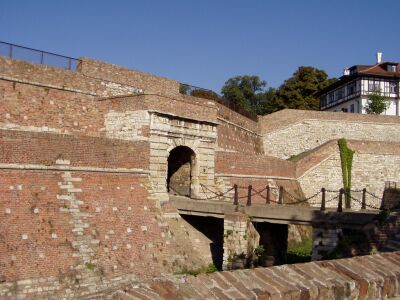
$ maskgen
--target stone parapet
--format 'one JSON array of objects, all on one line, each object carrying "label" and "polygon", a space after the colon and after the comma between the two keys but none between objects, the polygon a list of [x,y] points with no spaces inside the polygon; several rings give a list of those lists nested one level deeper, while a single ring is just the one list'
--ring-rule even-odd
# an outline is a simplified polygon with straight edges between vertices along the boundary
[{"label": "stone parapet", "polygon": [[146,299],[322,299],[326,300],[335,299],[386,299],[400,295],[400,252],[372,255],[354,258],[282,266],[206,274],[195,277],[156,279],[152,281],[127,287],[123,290],[108,293],[110,299],[129,299],[133,298]]}]

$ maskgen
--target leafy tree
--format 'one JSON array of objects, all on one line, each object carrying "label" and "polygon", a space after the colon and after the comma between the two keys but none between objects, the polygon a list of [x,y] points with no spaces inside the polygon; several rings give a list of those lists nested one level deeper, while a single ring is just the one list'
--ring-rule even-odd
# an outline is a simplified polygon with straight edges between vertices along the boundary
[{"label": "leafy tree", "polygon": [[226,99],[234,103],[244,109],[251,112],[256,112],[260,109],[263,96],[265,92],[265,88],[267,84],[266,81],[262,80],[257,76],[243,75],[245,76],[238,76],[231,78],[227,80],[222,88],[221,92]]},{"label": "leafy tree", "polygon": [[312,110],[319,110],[319,99],[315,94],[327,86],[333,83],[337,79],[329,79],[325,71],[310,67],[302,66],[288,79],[277,89],[271,88],[266,88],[267,84],[266,81],[262,80],[257,76],[253,76],[247,75],[234,77],[227,80],[221,91],[224,97],[230,101],[238,105],[245,110],[262,115],[274,112],[286,108]]},{"label": "leafy tree", "polygon": [[288,108],[310,110],[319,110],[319,99],[315,94],[327,86],[333,83],[337,79],[328,79],[328,75],[322,70],[306,66],[300,66],[293,76],[285,81],[279,88],[277,92],[278,95],[275,106],[279,109]]},{"label": "leafy tree", "polygon": [[387,98],[382,95],[380,91],[375,91],[369,95],[365,109],[368,115],[369,114],[376,114],[378,115],[382,113],[389,107],[390,103]]}]

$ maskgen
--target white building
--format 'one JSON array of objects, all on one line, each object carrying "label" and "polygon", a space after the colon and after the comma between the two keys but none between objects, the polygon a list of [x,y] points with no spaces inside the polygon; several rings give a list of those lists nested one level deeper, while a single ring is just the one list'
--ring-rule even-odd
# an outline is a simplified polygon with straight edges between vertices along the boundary
[{"label": "white building", "polygon": [[377,63],[374,65],[356,65],[344,70],[344,75],[336,82],[326,88],[319,93],[320,99],[320,110],[325,111],[347,112],[366,114],[365,108],[367,104],[369,95],[375,92],[379,92],[389,100],[390,104],[386,111],[381,114],[388,115],[395,115],[399,116],[400,112],[399,94],[400,68],[400,63],[394,62],[382,62],[382,52],[377,52]]}]

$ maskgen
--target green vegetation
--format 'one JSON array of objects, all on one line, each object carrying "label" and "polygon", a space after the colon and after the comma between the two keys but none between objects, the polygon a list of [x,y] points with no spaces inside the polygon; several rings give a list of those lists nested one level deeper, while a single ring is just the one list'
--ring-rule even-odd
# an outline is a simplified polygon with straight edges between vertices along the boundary
[{"label": "green vegetation", "polygon": [[343,138],[338,140],[338,144],[340,153],[341,165],[343,182],[343,186],[345,191],[345,198],[346,208],[350,208],[351,206],[351,193],[352,175],[351,177],[352,166],[354,151],[349,148],[348,148],[346,139]]},{"label": "green vegetation", "polygon": [[191,91],[190,95],[196,97],[213,100],[219,101],[219,97],[215,92],[206,90],[194,90],[192,91]]},{"label": "green vegetation", "polygon": [[267,88],[267,82],[254,75],[237,76],[227,80],[222,88],[221,92],[225,98],[236,104],[246,111],[262,115],[274,112],[286,108],[312,110],[319,110],[319,99],[315,94],[332,83],[337,79],[329,79],[327,74],[322,70],[311,67],[302,66],[288,79],[277,89],[271,88]]},{"label": "green vegetation", "polygon": [[218,270],[216,266],[212,263],[207,266],[197,269],[192,270],[188,270],[186,269],[180,272],[176,273],[176,275],[189,275],[196,276],[200,274],[217,272]]},{"label": "green vegetation", "polygon": [[88,270],[92,270],[96,267],[95,266],[94,264],[90,262],[87,262],[86,261],[85,266]]},{"label": "green vegetation", "polygon": [[376,114],[378,115],[382,113],[388,108],[390,104],[387,98],[383,96],[379,90],[374,92],[369,95],[367,104],[365,108],[368,115],[369,114]]},{"label": "green vegetation", "polygon": [[263,96],[265,92],[265,88],[267,84],[266,81],[262,80],[257,76],[243,75],[245,76],[238,76],[231,78],[227,80],[222,88],[221,92],[225,98],[229,100],[243,109],[250,112],[256,113],[260,113],[260,108]]},{"label": "green vegetation", "polygon": [[287,264],[302,263],[311,261],[312,245],[312,240],[313,239],[309,238],[304,240],[300,243],[289,245],[288,244],[287,257]]},{"label": "green vegetation", "polygon": [[190,88],[188,85],[180,83],[179,90],[179,91],[181,94],[185,94],[185,96],[188,92]]}]

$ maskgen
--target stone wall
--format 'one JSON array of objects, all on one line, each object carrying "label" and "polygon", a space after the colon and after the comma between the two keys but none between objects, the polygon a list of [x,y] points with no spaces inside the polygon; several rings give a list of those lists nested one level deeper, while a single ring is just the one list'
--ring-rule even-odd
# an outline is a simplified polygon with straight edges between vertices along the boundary
[{"label": "stone wall", "polygon": [[262,133],[264,141],[264,151],[268,155],[285,159],[313,149],[332,139],[346,138],[349,139],[369,141],[400,142],[400,121],[398,117],[339,113],[331,112],[299,111],[293,110],[283,110],[276,113],[262,117],[260,123]]},{"label": "stone wall", "polygon": [[[380,207],[386,181],[400,181],[400,145],[396,143],[368,142],[352,141],[348,141],[348,146],[355,151],[352,170],[352,189],[359,190],[366,188],[368,192],[374,195],[367,194],[367,204],[376,207]],[[302,157],[297,163],[298,171],[298,180],[306,197],[313,195],[324,187],[328,190],[339,190],[343,185],[339,150],[336,141],[332,141]],[[360,201],[362,198],[362,192],[355,192],[351,195]],[[328,201],[338,194],[328,192],[326,200]],[[354,200],[352,200],[354,208],[360,208],[360,203]],[[337,206],[337,200],[331,202],[327,202],[327,206]],[[378,198],[374,197],[375,194]]]},{"label": "stone wall", "polygon": [[224,243],[223,264],[222,266],[223,270],[239,269],[247,266],[253,259],[255,248],[258,246],[260,237],[247,215],[239,212],[225,215],[224,218]]},{"label": "stone wall", "polygon": [[196,121],[155,113],[151,115],[150,140],[150,175],[152,179],[154,191],[164,200],[168,199],[166,182],[168,167],[168,158],[170,151],[179,146],[184,146],[189,148],[194,152],[195,156],[194,162],[192,165],[192,196],[199,196],[203,193],[199,186],[203,184],[211,187],[215,185],[214,178],[214,158],[216,134],[216,129],[215,124]]}]

